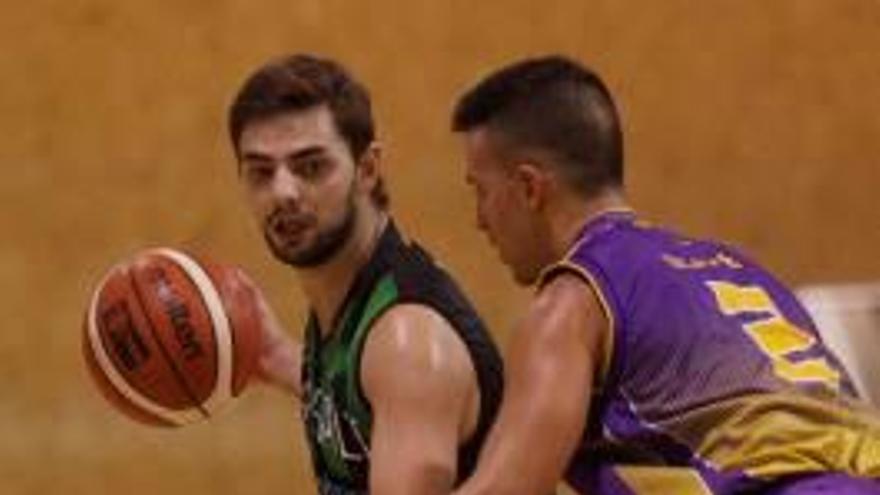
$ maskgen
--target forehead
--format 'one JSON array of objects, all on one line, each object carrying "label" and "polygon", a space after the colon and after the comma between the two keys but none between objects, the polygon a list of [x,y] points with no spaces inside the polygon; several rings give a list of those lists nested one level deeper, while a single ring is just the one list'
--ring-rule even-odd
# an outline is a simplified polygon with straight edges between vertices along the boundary
[{"label": "forehead", "polygon": [[468,177],[483,176],[489,173],[499,172],[503,170],[504,164],[498,149],[498,139],[491,131],[483,127],[466,132],[463,136],[465,154],[466,172]]},{"label": "forehead", "polygon": [[285,154],[292,153],[305,148],[318,146],[322,147],[345,146],[345,143],[337,129],[332,114],[325,104],[308,109],[287,111],[251,121],[243,129],[239,143],[242,154],[250,153],[267,154]]}]

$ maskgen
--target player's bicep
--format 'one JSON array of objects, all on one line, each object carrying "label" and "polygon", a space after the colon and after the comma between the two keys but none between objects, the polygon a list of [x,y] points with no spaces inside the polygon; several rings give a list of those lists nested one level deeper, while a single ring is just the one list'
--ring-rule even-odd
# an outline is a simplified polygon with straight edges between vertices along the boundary
[{"label": "player's bicep", "polygon": [[371,437],[370,493],[397,494],[448,494],[455,480],[458,448],[462,418],[466,406],[469,380],[473,379],[467,352],[446,321],[432,311],[420,306],[402,306],[393,309],[376,323],[365,346],[363,363],[361,371],[364,391],[373,408],[373,427]]}]

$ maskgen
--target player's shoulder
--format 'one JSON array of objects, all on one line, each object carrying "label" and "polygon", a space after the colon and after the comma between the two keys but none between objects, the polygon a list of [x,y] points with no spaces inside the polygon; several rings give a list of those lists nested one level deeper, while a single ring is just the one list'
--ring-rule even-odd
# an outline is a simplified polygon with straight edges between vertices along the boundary
[{"label": "player's shoulder", "polygon": [[561,270],[545,280],[541,284],[534,299],[534,305],[538,306],[552,304],[550,305],[576,306],[583,302],[583,296],[589,299],[589,295],[592,291],[589,281],[584,275],[574,270]]},{"label": "player's shoulder", "polygon": [[378,318],[372,325],[371,334],[382,333],[414,333],[431,335],[435,333],[444,334],[451,326],[438,310],[430,305],[418,302],[401,302],[393,305]]},{"label": "player's shoulder", "polygon": [[632,267],[640,265],[650,259],[651,255],[670,243],[674,243],[679,236],[675,232],[637,218],[630,221],[612,224],[605,228],[587,232],[576,241],[574,245],[564,257],[563,262],[591,266]]},{"label": "player's shoulder", "polygon": [[[591,280],[579,272],[568,270],[564,270],[556,274],[542,285],[531,304],[527,318],[552,323],[558,320],[582,319],[604,314],[598,289]],[[550,324],[550,328],[559,326]]]},{"label": "player's shoulder", "polygon": [[367,397],[387,395],[389,386],[405,386],[412,378],[430,388],[430,384],[458,389],[475,380],[474,369],[465,344],[457,335],[447,320],[434,309],[422,304],[395,304],[373,323],[364,348],[360,373]]},{"label": "player's shoulder", "polygon": [[439,358],[448,360],[452,363],[468,356],[466,348],[447,319],[431,306],[417,303],[401,303],[394,305],[387,310],[372,324],[364,351],[366,363],[375,362],[382,363],[390,360],[407,365],[431,365],[430,360]]}]

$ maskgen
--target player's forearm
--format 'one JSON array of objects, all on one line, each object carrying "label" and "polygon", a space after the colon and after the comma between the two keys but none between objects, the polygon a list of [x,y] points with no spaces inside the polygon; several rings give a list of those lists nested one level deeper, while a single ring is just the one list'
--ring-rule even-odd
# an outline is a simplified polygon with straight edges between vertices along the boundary
[{"label": "player's forearm", "polygon": [[380,493],[386,495],[450,495],[454,481],[454,469],[447,465],[441,464],[397,462],[397,468],[381,473],[382,467],[374,465],[371,475],[371,493]]},{"label": "player's forearm", "polygon": [[545,495],[553,492],[560,476],[552,466],[547,466],[543,459],[544,453],[537,449],[535,443],[516,446],[511,442],[507,442],[501,449],[518,449],[504,451],[496,449],[481,458],[481,463],[475,475],[456,491],[453,495]]},{"label": "player's forearm", "polygon": [[[513,376],[519,380],[512,380],[499,416],[479,463],[477,471],[460,495],[544,495],[552,492],[563,476],[566,467],[582,435],[589,402],[588,394],[591,375],[583,364],[568,368],[564,374],[551,360],[543,360],[539,365],[527,367],[529,372]],[[575,359],[561,361],[578,363],[589,360],[577,355]],[[510,366],[514,372],[518,369],[515,362]]]},{"label": "player's forearm", "polygon": [[[539,379],[535,381],[545,385],[537,387],[527,387],[518,394],[516,389],[511,390],[507,409],[503,409],[480,461],[477,471],[463,495],[545,495],[553,492],[563,477],[568,463],[582,435],[588,400],[574,392],[563,396],[547,392],[553,386],[547,382]],[[556,385],[565,390],[571,381],[557,380]],[[533,377],[539,378],[544,374],[535,372]],[[577,383],[581,388],[588,388],[584,383]]]},{"label": "player's forearm", "polygon": [[263,382],[276,387],[299,398],[302,398],[301,370],[302,354],[302,344],[289,338],[284,338],[272,343],[272,349],[263,353],[260,358],[258,375]]},{"label": "player's forearm", "polygon": [[480,478],[476,477],[470,480],[454,491],[452,495],[513,495],[517,493],[516,488],[509,479],[505,480],[499,478],[495,479],[489,479],[485,477]]},{"label": "player's forearm", "polygon": [[302,359],[302,344],[288,334],[275,312],[255,283],[242,273],[242,280],[250,286],[255,295],[256,307],[261,329],[261,346],[257,365],[254,376],[263,383],[277,387],[299,398],[302,397],[301,371]]},{"label": "player's forearm", "polygon": [[[464,495],[544,495],[552,492],[563,476],[567,465],[582,436],[589,407],[594,370],[601,347],[599,343],[601,331],[586,331],[597,323],[586,319],[582,304],[592,294],[578,279],[560,278],[547,287],[514,334],[509,354],[505,395],[500,413],[480,462],[472,484]],[[596,300],[596,311],[585,312],[587,316],[601,315]]]}]

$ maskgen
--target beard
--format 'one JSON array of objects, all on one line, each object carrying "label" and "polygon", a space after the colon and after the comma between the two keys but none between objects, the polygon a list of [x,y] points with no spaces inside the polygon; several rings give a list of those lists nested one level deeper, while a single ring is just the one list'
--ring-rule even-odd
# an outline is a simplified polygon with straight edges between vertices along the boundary
[{"label": "beard", "polygon": [[336,219],[333,223],[319,229],[312,243],[301,248],[297,248],[284,240],[272,234],[276,225],[288,223],[295,225],[314,223],[314,217],[303,220],[297,220],[297,214],[290,213],[282,209],[276,210],[269,218],[263,230],[264,238],[275,258],[283,263],[295,268],[313,268],[323,265],[331,259],[343,248],[350,238],[354,230],[356,215],[353,193],[346,200],[345,210],[340,218]]}]

